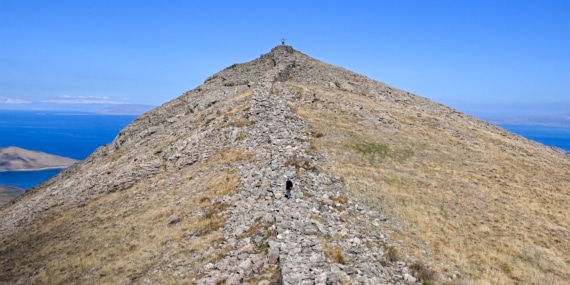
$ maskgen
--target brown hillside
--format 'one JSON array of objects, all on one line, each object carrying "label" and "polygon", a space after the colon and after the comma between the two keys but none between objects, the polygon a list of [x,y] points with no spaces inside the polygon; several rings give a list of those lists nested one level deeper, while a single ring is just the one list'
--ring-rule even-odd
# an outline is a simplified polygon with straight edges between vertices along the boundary
[{"label": "brown hillside", "polygon": [[25,189],[18,188],[16,187],[6,186],[0,185],[0,207],[8,203],[8,202],[16,197],[25,191]]},{"label": "brown hillside", "polygon": [[[0,284],[414,284],[565,284],[570,278],[570,160],[567,155],[441,105],[309,57],[286,46],[280,46],[251,62],[233,65],[207,79],[203,85],[139,117],[119,134],[116,140],[39,187],[34,188],[0,209]],[[283,194],[286,180],[293,181],[293,197],[287,200]]]}]

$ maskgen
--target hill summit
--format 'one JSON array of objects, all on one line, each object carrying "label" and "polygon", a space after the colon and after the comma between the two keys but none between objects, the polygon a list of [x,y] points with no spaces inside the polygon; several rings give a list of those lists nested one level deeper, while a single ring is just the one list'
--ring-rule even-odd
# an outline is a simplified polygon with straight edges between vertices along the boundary
[{"label": "hill summit", "polygon": [[[0,282],[7,284],[359,284],[500,283],[561,284],[570,278],[569,242],[570,162],[566,154],[507,132],[502,129],[426,99],[314,59],[284,45],[248,63],[235,64],[214,75],[198,87],[141,116],[119,133],[115,140],[47,182],[31,190],[0,209]],[[287,180],[293,184],[290,198],[285,196]]]}]

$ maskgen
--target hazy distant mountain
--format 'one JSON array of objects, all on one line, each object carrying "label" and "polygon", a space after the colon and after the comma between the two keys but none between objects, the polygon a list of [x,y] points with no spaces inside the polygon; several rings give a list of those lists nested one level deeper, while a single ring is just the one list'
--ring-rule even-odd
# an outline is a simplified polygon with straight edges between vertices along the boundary
[{"label": "hazy distant mountain", "polygon": [[111,115],[139,115],[151,110],[157,107],[152,105],[134,104],[118,104],[116,105],[112,105],[105,107],[101,107],[93,110],[92,113]]},{"label": "hazy distant mountain", "polygon": [[483,104],[461,105],[457,107],[465,112],[493,123],[498,124],[529,125],[533,125],[566,127],[570,127],[570,104],[562,103],[558,104],[546,103],[516,103],[506,104]]},{"label": "hazy distant mountain", "polygon": [[17,147],[11,146],[12,147],[0,148],[0,171],[13,171],[36,170],[52,168],[65,168],[78,161],[73,159],[37,151],[28,150]]},{"label": "hazy distant mountain", "polygon": [[[310,57],[287,46],[279,46],[255,60],[230,66],[206,79],[204,84],[138,117],[109,144],[0,209],[0,284],[455,284],[567,284],[570,276],[570,155],[519,136],[497,126],[432,101]],[[288,180],[294,184],[290,200],[283,195]]]},{"label": "hazy distant mountain", "polygon": [[543,116],[521,115],[522,116],[502,117],[498,116],[492,117],[490,116],[485,119],[492,123],[497,124],[524,125],[548,126],[563,127],[570,127],[570,115],[547,116]]}]

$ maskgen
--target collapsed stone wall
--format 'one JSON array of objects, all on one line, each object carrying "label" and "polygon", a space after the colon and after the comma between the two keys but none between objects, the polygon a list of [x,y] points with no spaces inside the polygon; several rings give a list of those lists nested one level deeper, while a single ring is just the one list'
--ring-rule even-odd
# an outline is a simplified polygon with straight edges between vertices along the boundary
[{"label": "collapsed stone wall", "polygon": [[[260,284],[370,284],[395,284],[414,283],[405,263],[384,262],[388,236],[380,230],[380,224],[386,222],[380,213],[370,211],[347,196],[341,179],[320,170],[320,165],[324,165],[324,157],[311,154],[311,131],[309,125],[289,105],[299,99],[297,93],[286,86],[289,80],[300,82],[317,82],[324,87],[337,87],[334,82],[322,80],[321,76],[329,75],[340,80],[341,87],[349,71],[322,64],[286,46],[279,46],[252,62],[231,66],[207,79],[203,85],[162,106],[143,115],[122,131],[111,145],[102,147],[85,160],[71,167],[36,190],[30,191],[27,203],[18,203],[9,211],[5,211],[9,216],[0,229],[0,236],[4,237],[51,207],[81,206],[99,195],[128,189],[140,181],[150,181],[159,173],[166,172],[177,176],[177,170],[205,159],[227,147],[235,147],[255,154],[255,158],[245,161],[237,170],[241,179],[237,194],[221,197],[218,201],[232,205],[225,210],[224,246],[232,249],[215,263],[201,264],[199,284],[247,284],[253,282]],[[288,179],[294,183],[291,200],[284,197],[285,183]],[[233,112],[244,121],[227,122],[224,114]]]},{"label": "collapsed stone wall", "polygon": [[[231,204],[226,213],[228,219],[224,230],[228,244],[235,248],[217,262],[204,265],[198,284],[215,284],[220,281],[229,284],[244,284],[256,277],[260,284],[351,284],[403,284],[413,278],[407,274],[407,268],[404,263],[387,264],[383,262],[387,237],[378,227],[383,220],[378,213],[369,211],[347,198],[341,179],[319,171],[319,166],[324,158],[307,154],[310,147],[310,127],[287,104],[295,100],[294,94],[282,86],[284,74],[290,75],[292,66],[298,64],[293,50],[286,46],[278,46],[266,59],[275,63],[257,82],[251,82],[252,97],[246,115],[255,123],[247,127],[248,137],[235,143],[238,147],[256,152],[256,160],[243,165],[239,171],[242,181],[238,194],[224,198],[224,202]],[[291,200],[284,197],[285,183],[289,179],[294,185]],[[338,255],[331,257],[329,251]]]}]

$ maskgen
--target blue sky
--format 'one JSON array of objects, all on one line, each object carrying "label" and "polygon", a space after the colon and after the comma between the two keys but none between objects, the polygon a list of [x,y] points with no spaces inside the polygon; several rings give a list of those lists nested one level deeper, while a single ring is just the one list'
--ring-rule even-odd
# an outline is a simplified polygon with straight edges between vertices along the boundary
[{"label": "blue sky", "polygon": [[297,50],[320,60],[349,69],[393,86],[463,110],[480,107],[533,110],[533,106],[549,106],[565,111],[570,103],[570,1],[410,1],[406,0],[374,1],[141,1],[100,0],[94,1],[52,1],[0,0],[0,108],[28,102],[53,103],[119,103],[160,105],[199,85],[209,76],[232,64],[253,60],[280,43],[282,36]]}]

